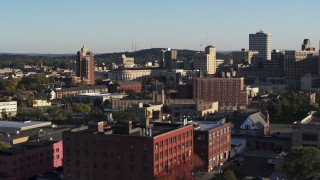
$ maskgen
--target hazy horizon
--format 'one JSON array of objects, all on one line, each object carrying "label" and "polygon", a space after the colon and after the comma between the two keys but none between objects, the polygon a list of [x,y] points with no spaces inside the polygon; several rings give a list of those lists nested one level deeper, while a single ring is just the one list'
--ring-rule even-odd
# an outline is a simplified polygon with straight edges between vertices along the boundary
[{"label": "hazy horizon", "polygon": [[92,51],[97,54],[102,53],[122,52],[160,47],[165,47],[177,49],[203,50],[206,45],[214,45],[218,51],[233,51],[248,47],[248,37],[250,33],[254,33],[260,30],[272,34],[272,49],[288,49],[299,50],[304,39],[309,38],[313,46],[318,50],[320,37],[320,24],[316,22],[320,1],[312,0],[308,1],[288,0],[278,1],[274,0],[264,1],[255,1],[251,0],[243,1],[232,0],[222,1],[213,1],[207,0],[199,2],[178,0],[174,1],[165,0],[152,2],[145,0],[135,1],[123,0],[111,2],[97,0],[89,1],[76,0],[60,1],[51,1],[31,0],[29,1],[7,1],[1,2],[0,20],[1,24],[0,37],[0,52],[7,53],[30,54],[72,54],[78,51],[84,43]]}]

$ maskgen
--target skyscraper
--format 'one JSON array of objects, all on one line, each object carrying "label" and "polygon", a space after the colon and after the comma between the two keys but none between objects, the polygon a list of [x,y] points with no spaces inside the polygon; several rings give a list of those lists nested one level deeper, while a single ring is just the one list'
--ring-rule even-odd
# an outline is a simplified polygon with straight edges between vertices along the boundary
[{"label": "skyscraper", "polygon": [[80,51],[77,52],[76,69],[77,78],[78,76],[81,80],[86,81],[86,84],[92,85],[95,83],[94,70],[94,58],[93,53],[86,48],[84,44]]},{"label": "skyscraper", "polygon": [[265,33],[261,30],[262,31],[255,33],[257,34],[249,34],[249,50],[252,51],[257,51],[259,52],[258,57],[262,58],[264,60],[271,60],[272,43],[271,34],[267,34]]}]

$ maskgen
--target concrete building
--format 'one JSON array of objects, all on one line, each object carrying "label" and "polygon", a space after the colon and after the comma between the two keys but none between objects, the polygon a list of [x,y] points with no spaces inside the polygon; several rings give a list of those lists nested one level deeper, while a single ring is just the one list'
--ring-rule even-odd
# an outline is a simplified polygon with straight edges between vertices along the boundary
[{"label": "concrete building", "polygon": [[303,91],[319,91],[320,89],[320,79],[319,77],[315,75],[312,75],[309,73],[301,77],[300,85],[300,89]]},{"label": "concrete building", "polygon": [[135,128],[131,121],[115,124],[112,130],[100,131],[96,129],[82,129],[69,131],[63,134],[64,157],[63,161],[64,165],[64,179],[69,180],[75,179],[78,180],[87,180],[92,179],[96,180],[103,179],[154,179],[158,174],[171,168],[175,165],[191,160],[193,152],[193,125],[186,125],[163,123],[154,123],[150,126],[146,125],[145,127]]},{"label": "concrete building", "polygon": [[144,119],[147,118],[153,121],[162,121],[162,112],[163,104],[154,104],[148,103],[150,104],[142,103],[137,103],[139,104],[134,104],[130,106],[127,110],[137,115],[140,119]]},{"label": "concrete building", "polygon": [[5,113],[7,113],[5,114],[9,117],[13,117],[16,116],[17,112],[17,101],[9,101],[7,102],[0,102],[0,118],[5,118],[1,116],[3,115],[1,114]]},{"label": "concrete building", "polygon": [[102,102],[107,101],[105,100],[109,100],[113,98],[121,99],[127,96],[126,94],[112,93],[81,93],[76,95],[76,99],[81,102],[84,102],[89,99],[90,99],[93,103],[96,98],[97,100],[97,98],[102,100]]},{"label": "concrete building", "polygon": [[133,57],[126,57],[126,55],[122,54],[122,55],[118,64],[118,65],[123,67],[124,68],[128,68],[133,67],[135,66],[134,59]]},{"label": "concrete building", "polygon": [[200,100],[194,100],[190,101],[180,101],[176,103],[174,102],[170,104],[171,114],[175,117],[202,117],[207,114],[216,112],[219,110],[217,100],[216,102]]},{"label": "concrete building", "polygon": [[313,111],[306,117],[300,121],[297,121],[293,123],[292,128],[292,145],[293,147],[304,146],[311,146],[320,148],[320,122],[319,115],[314,111]]},{"label": "concrete building", "polygon": [[194,70],[198,70],[202,71],[206,74],[215,74],[216,72],[216,48],[213,46],[210,45],[205,48],[205,52],[203,53],[196,54],[194,57]]},{"label": "concrete building", "polygon": [[86,84],[92,85],[95,84],[94,67],[94,57],[92,52],[88,51],[88,49],[84,46],[83,46],[80,51],[77,52],[76,69],[76,71],[77,77],[81,78],[79,79],[86,82]]},{"label": "concrete building", "polygon": [[243,48],[240,50],[242,51],[238,51],[232,52],[232,56],[233,62],[232,64],[253,64],[254,59],[259,55],[258,51],[250,50],[249,52],[247,49]]},{"label": "concrete building", "polygon": [[62,141],[41,141],[39,142],[29,142],[14,146],[8,149],[0,150],[0,173],[4,173],[13,177],[18,180],[23,180],[28,179],[40,173],[52,171],[56,168],[62,166],[63,150]]},{"label": "concrete building", "polygon": [[160,68],[173,69],[174,69],[174,65],[176,64],[177,60],[177,50],[175,49],[171,49],[169,48],[165,50],[162,50],[162,58],[161,56],[162,61],[160,61]]},{"label": "concrete building", "polygon": [[231,138],[231,147],[230,158],[232,158],[236,156],[237,154],[241,154],[242,153],[247,149],[246,144],[246,139],[244,138]]},{"label": "concrete building", "polygon": [[58,99],[63,98],[69,96],[76,96],[77,94],[86,93],[103,93],[108,92],[108,88],[104,85],[95,85],[91,86],[81,86],[77,87],[63,88],[56,88],[55,90],[56,94],[56,98]]},{"label": "concrete building", "polygon": [[258,57],[264,60],[271,60],[272,41],[272,36],[271,34],[267,34],[262,31],[260,31],[254,34],[249,34],[249,51],[258,51]]},{"label": "concrete building", "polygon": [[245,108],[248,104],[248,96],[244,86],[244,78],[217,78],[207,77],[205,78],[202,77],[198,78],[193,78],[193,99],[201,99],[207,101],[218,101],[220,110],[225,110],[230,109],[232,110],[238,108],[236,107]]},{"label": "concrete building", "polygon": [[300,89],[300,80],[302,76],[309,73],[313,76],[314,75],[318,75],[319,71],[319,66],[318,51],[304,50],[300,51],[296,51],[292,50],[293,51],[285,51],[285,63],[284,68],[286,81],[289,83],[291,89]]},{"label": "concrete building", "polygon": [[194,153],[200,156],[200,157],[204,162],[206,171],[212,171],[216,167],[221,165],[229,159],[230,152],[231,148],[231,134],[230,123],[217,122],[203,121],[193,121],[192,123],[194,126]]}]

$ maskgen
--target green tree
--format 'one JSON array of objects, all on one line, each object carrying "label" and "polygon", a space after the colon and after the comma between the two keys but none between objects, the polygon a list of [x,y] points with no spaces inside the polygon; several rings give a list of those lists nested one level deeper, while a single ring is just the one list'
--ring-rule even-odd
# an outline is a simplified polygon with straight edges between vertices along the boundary
[{"label": "green tree", "polygon": [[129,121],[127,120],[132,121],[138,122],[140,121],[137,115],[136,114],[124,111],[120,111],[118,112],[112,112],[112,116],[114,120],[119,121]]},{"label": "green tree", "polygon": [[235,174],[232,170],[228,170],[224,172],[222,176],[222,180],[237,180],[238,179]]},{"label": "green tree", "polygon": [[290,179],[304,179],[315,178],[313,177],[319,178],[320,176],[320,149],[313,147],[295,147],[297,148],[292,148],[285,158],[284,161],[284,169],[286,170],[287,174]]},{"label": "green tree", "polygon": [[11,147],[12,146],[8,143],[3,141],[0,141],[0,150],[3,149],[7,149]]},{"label": "green tree", "polygon": [[89,105],[80,103],[74,103],[72,104],[73,112],[82,113],[89,113],[91,111],[91,107]]}]

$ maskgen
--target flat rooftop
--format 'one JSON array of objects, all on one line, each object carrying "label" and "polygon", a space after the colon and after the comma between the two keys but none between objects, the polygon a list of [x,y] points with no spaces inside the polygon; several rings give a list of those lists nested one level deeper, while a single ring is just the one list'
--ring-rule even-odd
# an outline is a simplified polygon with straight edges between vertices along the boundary
[{"label": "flat rooftop", "polygon": [[18,131],[26,130],[40,127],[49,126],[51,125],[51,122],[39,121],[27,121],[23,122],[17,121],[0,121],[0,132],[7,133],[7,132]]},{"label": "flat rooftop", "polygon": [[[172,131],[185,127],[181,124],[171,123],[161,123],[155,122],[151,124],[148,128],[141,128],[138,126],[133,126],[129,133],[127,128],[126,130],[126,126],[129,124],[123,123],[122,122],[118,124],[114,124],[111,129],[109,129],[104,132],[98,132],[94,129],[84,128],[79,128],[79,130],[74,129],[70,132],[79,133],[87,133],[111,135],[135,136],[148,137],[152,138],[169,132]],[[187,126],[190,124],[186,125]]]}]

